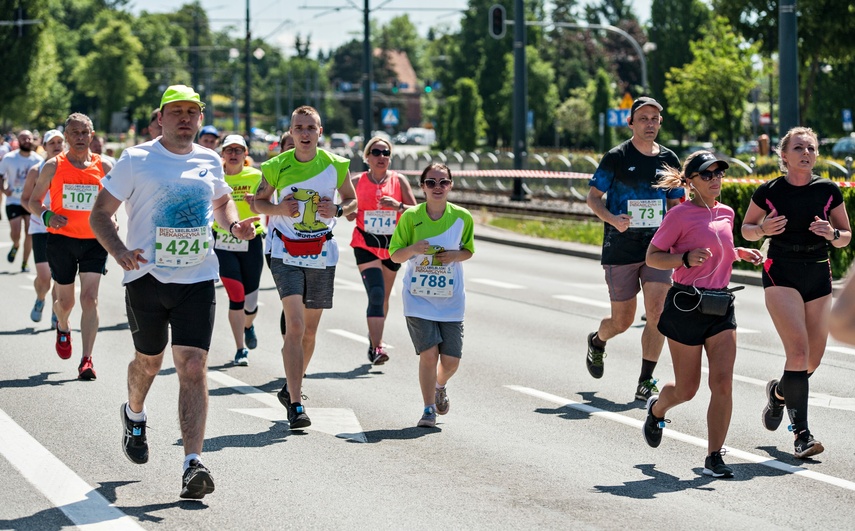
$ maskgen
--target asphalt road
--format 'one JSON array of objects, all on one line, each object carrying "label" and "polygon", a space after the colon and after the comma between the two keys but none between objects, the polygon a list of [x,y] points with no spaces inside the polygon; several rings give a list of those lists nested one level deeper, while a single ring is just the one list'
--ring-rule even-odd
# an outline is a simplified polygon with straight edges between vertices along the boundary
[{"label": "asphalt road", "polygon": [[[343,250],[336,281],[335,308],[325,313],[304,388],[312,429],[291,433],[275,394],[282,382],[277,296],[268,271],[264,271],[258,321],[259,347],[251,352],[249,367],[231,366],[234,348],[226,320],[227,296],[218,288],[217,325],[209,361],[210,407],[203,460],[215,477],[217,490],[200,502],[179,501],[182,452],[177,417],[177,378],[168,358],[148,398],[150,463],[132,465],[121,452],[118,407],[126,398],[126,368],[133,350],[124,310],[121,271],[110,258],[100,294],[100,329],[95,348],[96,382],[76,381],[77,356],[64,362],[54,352],[48,312],[41,323],[30,322],[33,276],[6,262],[8,223],[0,222],[0,484],[4,489],[0,512],[0,529],[124,528],[167,529],[371,528],[376,529],[617,529],[669,526],[681,529],[852,529],[855,525],[854,349],[831,341],[823,365],[811,379],[811,429],[827,450],[806,463],[792,458],[792,437],[783,427],[773,434],[760,426],[765,381],[781,374],[784,353],[764,306],[761,288],[751,285],[738,293],[737,315],[740,326],[734,386],[734,411],[725,459],[735,470],[734,480],[714,480],[701,475],[706,448],[705,417],[709,394],[703,384],[694,400],[669,412],[670,423],[659,449],[648,448],[642,437],[643,404],[633,398],[640,361],[641,321],[609,343],[603,379],[594,381],[584,368],[585,338],[607,312],[607,292],[597,260],[478,240],[474,258],[465,264],[468,297],[464,354],[460,370],[448,386],[452,409],[433,430],[414,427],[422,411],[415,358],[407,332],[397,291],[393,295],[385,339],[392,359],[380,368],[367,364],[364,290],[348,246],[350,223],[336,228]],[[673,377],[667,346],[656,373],[662,381]]]}]

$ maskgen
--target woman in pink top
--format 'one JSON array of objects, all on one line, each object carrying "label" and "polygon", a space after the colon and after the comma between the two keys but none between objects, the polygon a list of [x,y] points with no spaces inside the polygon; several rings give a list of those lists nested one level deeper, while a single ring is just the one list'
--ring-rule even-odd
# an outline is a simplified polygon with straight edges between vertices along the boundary
[{"label": "woman in pink top", "polygon": [[369,340],[368,359],[372,364],[380,365],[386,362],[389,358],[382,344],[382,340],[390,293],[400,265],[391,261],[388,250],[390,240],[402,212],[407,208],[416,205],[416,200],[410,185],[405,176],[390,170],[392,144],[381,137],[373,137],[365,144],[363,158],[369,169],[353,179],[358,203],[358,212],[347,216],[348,220],[357,220],[351,241],[357,264],[368,296],[367,319]]},{"label": "woman in pink top", "polygon": [[646,261],[649,266],[662,270],[673,269],[673,285],[668,294],[658,327],[659,331],[667,337],[676,379],[665,385],[659,395],[651,396],[647,404],[647,417],[643,426],[644,439],[651,447],[657,447],[661,441],[666,412],[675,406],[693,399],[700,386],[703,349],[707,352],[711,398],[707,413],[708,435],[708,452],[703,473],[715,477],[733,477],[732,469],[723,462],[722,455],[732,411],[732,380],[736,351],[736,323],[733,306],[733,296],[726,290],[732,273],[732,263],[740,259],[759,264],[763,258],[757,249],[734,248],[733,230],[734,210],[716,201],[728,163],[705,151],[698,151],[686,160],[683,172],[669,167],[656,186],[669,189],[685,186],[692,195],[691,199],[669,210],[648,248]]}]

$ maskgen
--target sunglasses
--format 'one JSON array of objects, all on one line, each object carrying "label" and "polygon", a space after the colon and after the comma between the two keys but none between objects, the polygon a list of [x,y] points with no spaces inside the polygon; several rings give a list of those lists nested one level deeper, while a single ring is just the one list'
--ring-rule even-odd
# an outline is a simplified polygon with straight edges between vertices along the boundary
[{"label": "sunglasses", "polygon": [[698,172],[698,176],[704,181],[710,181],[715,178],[722,179],[725,175],[725,169],[718,169],[714,171],[708,170]]},{"label": "sunglasses", "polygon": [[376,148],[370,150],[370,154],[374,156],[379,156],[390,157],[391,153],[391,151],[387,149],[388,150],[383,150]]},{"label": "sunglasses", "polygon": [[239,148],[226,148],[222,150],[223,153],[228,154],[234,154],[239,155],[244,153],[245,149],[241,147],[237,147]]},{"label": "sunglasses", "polygon": [[438,182],[434,179],[425,179],[422,184],[429,189],[434,189],[439,183],[440,188],[445,189],[449,188],[452,184],[452,181],[448,179],[443,179]]}]

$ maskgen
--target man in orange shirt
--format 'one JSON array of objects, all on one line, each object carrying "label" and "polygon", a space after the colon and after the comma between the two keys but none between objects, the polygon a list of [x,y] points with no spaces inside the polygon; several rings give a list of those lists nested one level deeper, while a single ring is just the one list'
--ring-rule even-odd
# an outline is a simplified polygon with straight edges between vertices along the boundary
[{"label": "man in orange shirt", "polygon": [[[29,208],[32,213],[41,217],[48,231],[47,249],[49,266],[55,283],[57,298],[54,308],[58,322],[57,328],[56,351],[61,359],[70,359],[72,348],[69,317],[74,305],[74,281],[79,271],[80,280],[82,358],[78,370],[78,379],[93,381],[96,377],[91,358],[99,322],[97,300],[100,280],[105,271],[107,252],[98,242],[89,224],[89,218],[97,195],[102,188],[101,179],[112,169],[112,165],[90,150],[90,143],[94,133],[90,117],[80,113],[72,113],[65,122],[65,137],[69,150],[46,162],[41,170],[29,203]],[[44,206],[43,199],[50,192],[50,209]]]}]

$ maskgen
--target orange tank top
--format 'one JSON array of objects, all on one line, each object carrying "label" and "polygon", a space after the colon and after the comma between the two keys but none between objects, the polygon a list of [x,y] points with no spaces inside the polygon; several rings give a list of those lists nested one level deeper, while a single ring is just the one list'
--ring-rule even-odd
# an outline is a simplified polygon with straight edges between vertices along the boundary
[{"label": "orange tank top", "polygon": [[91,164],[85,169],[76,168],[67,158],[67,153],[62,153],[56,157],[56,170],[49,189],[51,209],[54,213],[64,216],[68,219],[68,225],[58,229],[48,227],[48,232],[78,239],[94,239],[95,237],[89,223],[90,213],[98,193],[103,188],[101,180],[104,176],[100,155],[92,153]]}]

